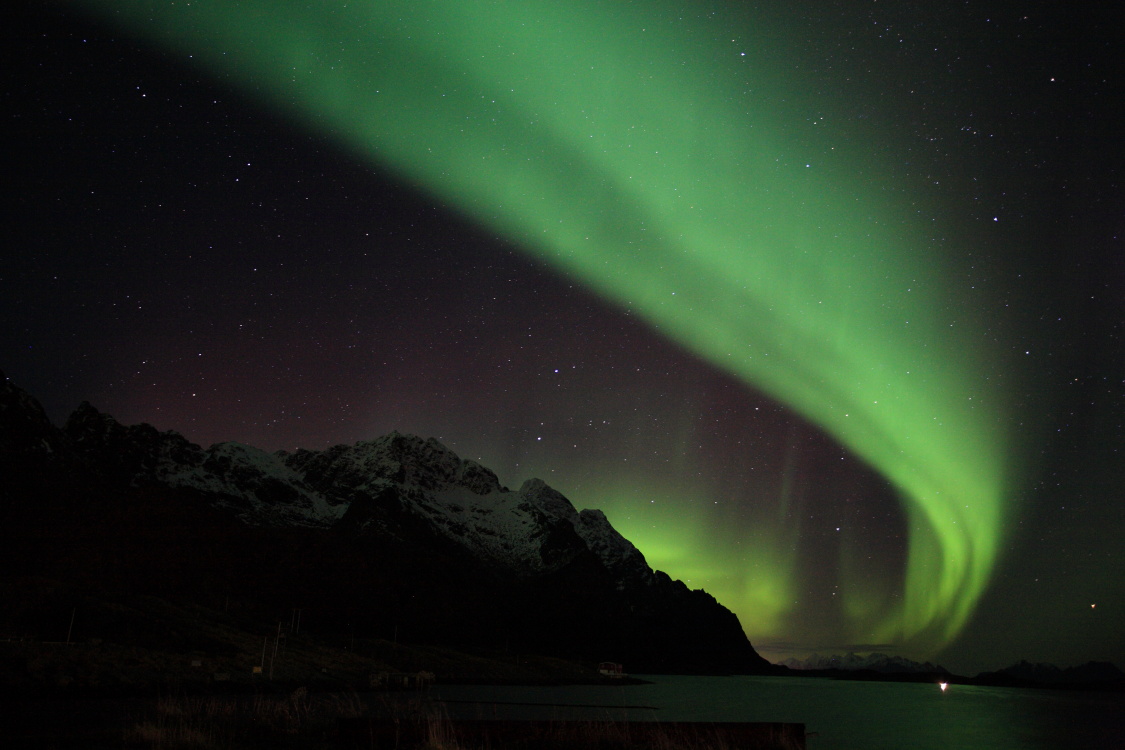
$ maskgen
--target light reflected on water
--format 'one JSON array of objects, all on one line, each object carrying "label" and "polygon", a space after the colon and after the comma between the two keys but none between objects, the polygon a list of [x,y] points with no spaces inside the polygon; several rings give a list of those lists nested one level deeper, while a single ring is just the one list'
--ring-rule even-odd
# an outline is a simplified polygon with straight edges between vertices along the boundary
[{"label": "light reflected on water", "polygon": [[565,686],[559,687],[441,686],[434,689],[434,696],[461,702],[444,704],[451,718],[506,718],[556,720],[797,722],[806,724],[809,750],[831,750],[862,747],[871,750],[975,748],[1041,750],[1063,747],[1120,748],[1125,732],[1125,696],[1117,694],[1035,690],[957,685],[955,690],[933,690],[934,683],[865,682],[799,678],[651,676],[653,684],[632,686]]}]

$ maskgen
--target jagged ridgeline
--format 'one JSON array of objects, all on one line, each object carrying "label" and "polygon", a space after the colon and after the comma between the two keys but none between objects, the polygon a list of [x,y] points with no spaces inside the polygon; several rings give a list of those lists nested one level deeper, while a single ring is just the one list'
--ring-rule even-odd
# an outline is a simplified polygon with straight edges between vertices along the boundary
[{"label": "jagged ridgeline", "polygon": [[229,441],[204,449],[174,432],[160,432],[149,425],[124,426],[84,402],[61,429],[51,424],[39,403],[0,374],[0,482],[5,571],[15,577],[35,577],[119,593],[148,595],[271,616],[301,607],[308,626],[331,632],[467,648],[524,651],[593,661],[608,659],[625,662],[631,671],[763,673],[771,666],[753,650],[736,616],[708,595],[649,567],[640,551],[613,528],[600,510],[577,511],[566,498],[536,478],[513,490],[501,485],[493,471],[455,455],[438,441],[397,433],[349,446],[271,453]]}]

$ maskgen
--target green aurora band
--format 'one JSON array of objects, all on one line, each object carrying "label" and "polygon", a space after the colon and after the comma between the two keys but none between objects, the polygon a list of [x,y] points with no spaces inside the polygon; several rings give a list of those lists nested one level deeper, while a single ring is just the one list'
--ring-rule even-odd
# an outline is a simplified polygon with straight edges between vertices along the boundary
[{"label": "green aurora band", "polygon": [[[798,410],[883,474],[903,497],[910,539],[902,592],[891,610],[866,601],[861,558],[852,544],[841,561],[843,606],[862,636],[932,651],[951,641],[972,613],[997,560],[1006,514],[1007,419],[989,351],[964,302],[954,299],[926,223],[880,188],[890,167],[870,158],[847,124],[797,76],[776,35],[744,18],[705,18],[706,5],[684,20],[672,3],[387,1],[320,2],[198,0],[188,3],[81,0],[103,19],[166,47],[396,173],[616,304],[640,314],[653,328],[717,367]],[[748,585],[729,602],[753,637],[782,636],[783,614],[794,604],[792,547],[783,532],[771,545],[767,532],[751,546],[760,560]],[[669,541],[661,539],[634,538],[646,555]],[[668,572],[685,577],[669,559]]]}]

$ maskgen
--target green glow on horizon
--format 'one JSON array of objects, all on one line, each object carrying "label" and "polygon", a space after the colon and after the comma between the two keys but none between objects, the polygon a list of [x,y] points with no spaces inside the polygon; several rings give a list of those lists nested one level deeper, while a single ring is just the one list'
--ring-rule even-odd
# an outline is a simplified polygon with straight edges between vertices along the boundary
[{"label": "green glow on horizon", "polygon": [[[935,650],[961,630],[989,579],[1003,532],[1008,455],[1001,396],[985,380],[989,362],[971,313],[954,298],[919,219],[880,196],[879,165],[861,161],[846,143],[845,128],[781,71],[789,70],[743,20],[734,34],[728,20],[680,19],[671,4],[655,2],[641,8],[590,2],[352,2],[347,4],[200,0],[187,4],[83,0],[107,19],[169,47],[397,173],[619,305],[641,314],[652,327],[713,364],[787,403],[879,470],[901,492],[909,516],[910,546],[902,598],[890,613],[872,605],[859,576],[844,587],[845,607],[871,639],[910,641]],[[777,636],[796,583],[787,545],[757,545],[746,572],[749,588],[717,596],[740,615],[751,637]],[[625,527],[644,552],[659,560],[671,546],[652,533]]]},{"label": "green glow on horizon", "polygon": [[[777,504],[767,503],[748,525],[750,532],[742,539],[736,563],[717,560],[716,547],[725,547],[715,531],[684,521],[683,500],[689,496],[689,490],[657,485],[636,474],[620,473],[608,477],[586,493],[588,504],[594,507],[615,509],[609,516],[611,523],[627,540],[644,540],[639,546],[651,566],[673,574],[692,588],[703,588],[722,603],[737,602],[745,612],[744,625],[751,624],[757,633],[784,634],[787,626],[786,617],[794,608],[797,555],[797,528],[777,521]],[[732,525],[731,533],[740,533]]]}]

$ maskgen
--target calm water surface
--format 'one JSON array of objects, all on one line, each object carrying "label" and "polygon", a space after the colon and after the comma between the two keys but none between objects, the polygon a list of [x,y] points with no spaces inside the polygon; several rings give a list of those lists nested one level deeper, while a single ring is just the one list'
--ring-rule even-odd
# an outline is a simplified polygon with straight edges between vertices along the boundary
[{"label": "calm water surface", "polygon": [[838,681],[802,678],[646,676],[653,685],[541,687],[441,686],[432,691],[453,718],[594,719],[666,721],[755,721],[800,722],[806,725],[810,750],[919,748],[923,749],[979,748],[1041,750],[1060,748],[1125,748],[1125,695],[1114,694],[980,687],[953,685],[943,694],[936,685]]}]

